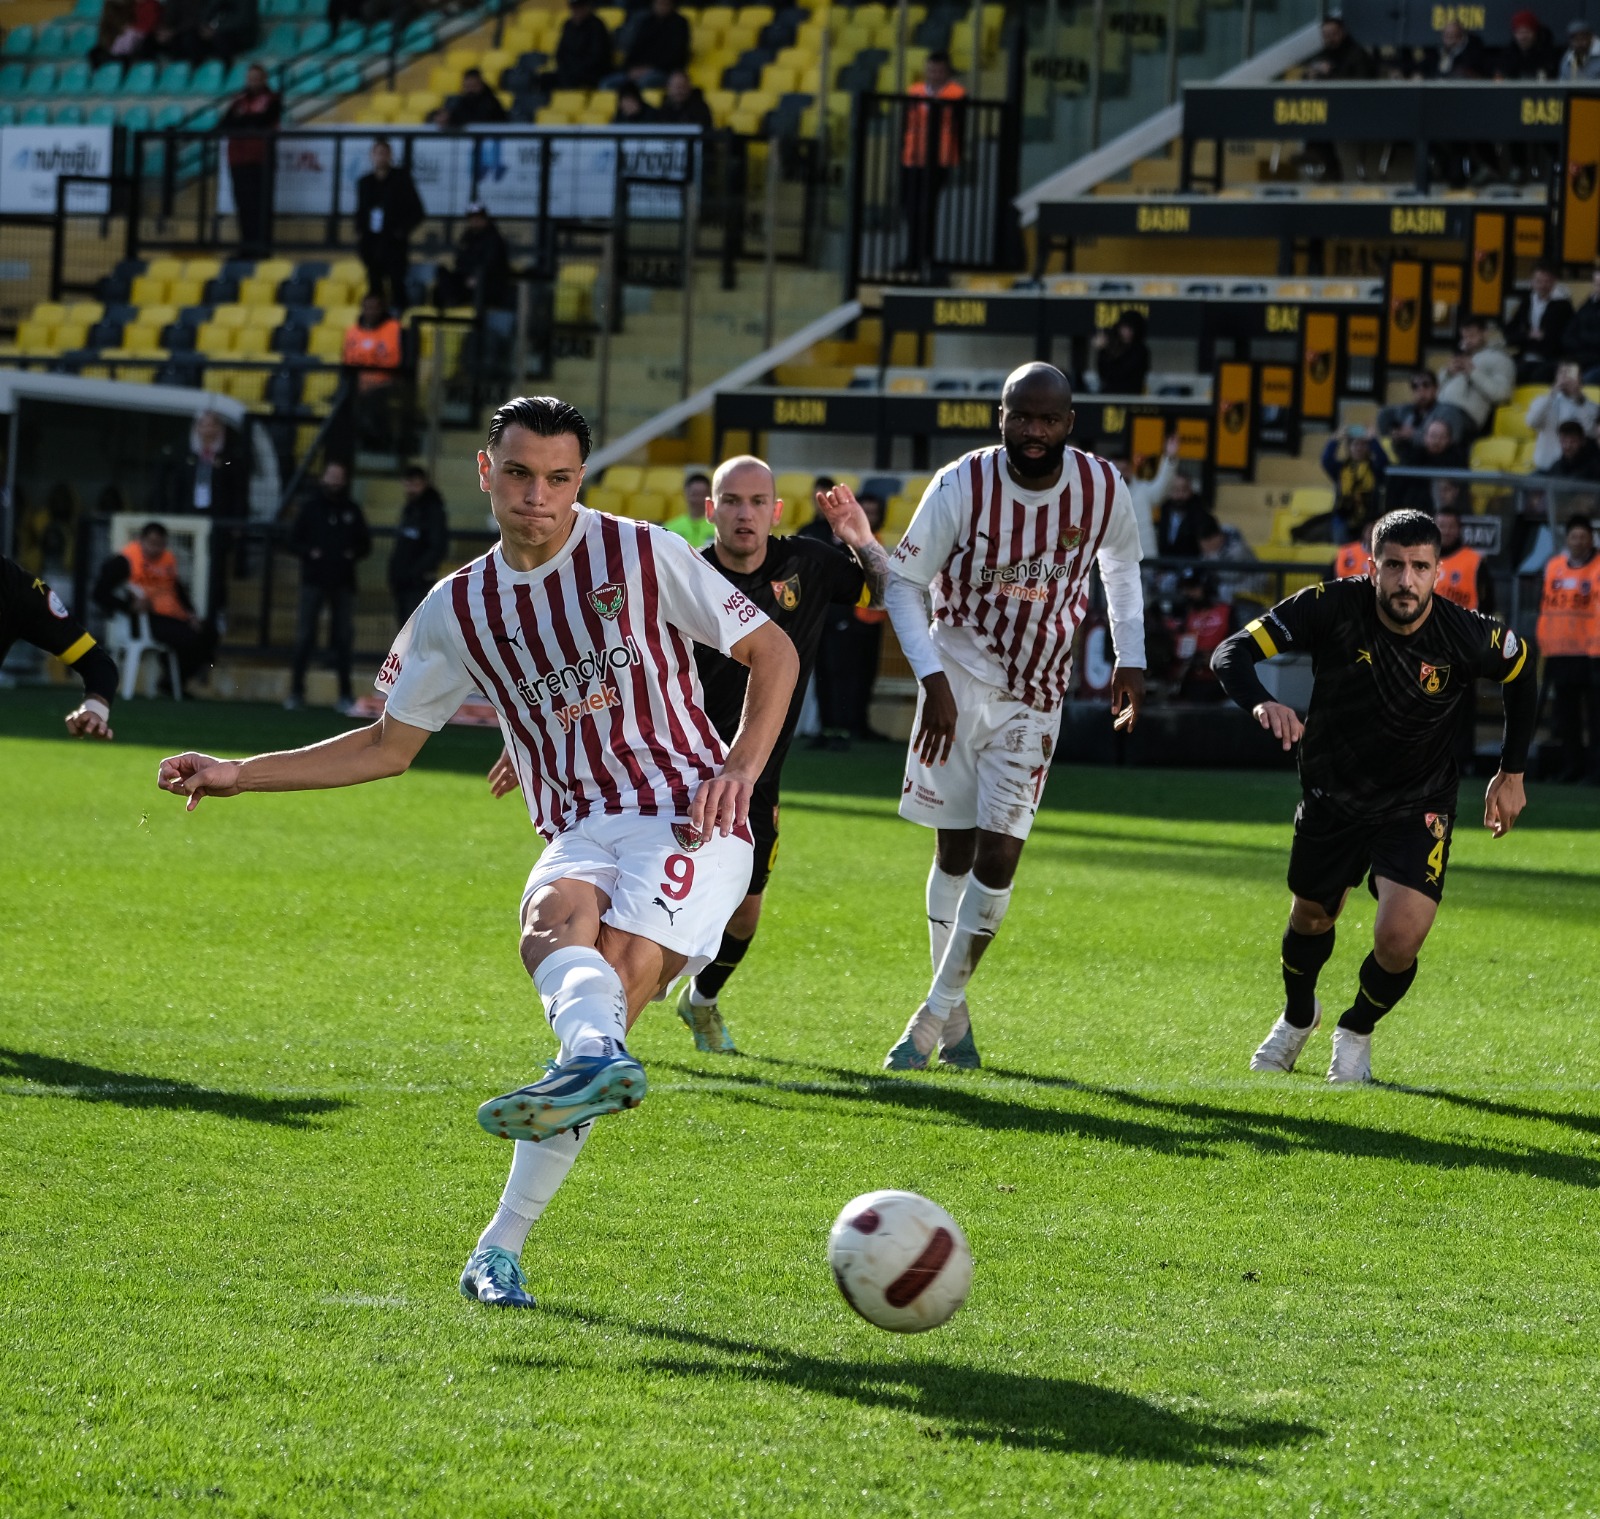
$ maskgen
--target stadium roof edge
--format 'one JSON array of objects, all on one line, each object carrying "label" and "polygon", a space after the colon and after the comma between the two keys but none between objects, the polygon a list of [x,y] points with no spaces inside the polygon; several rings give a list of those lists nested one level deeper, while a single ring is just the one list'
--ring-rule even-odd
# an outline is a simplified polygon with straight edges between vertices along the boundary
[{"label": "stadium roof edge", "polygon": [[[1024,227],[1035,224],[1041,202],[1074,199],[1091,191],[1097,185],[1176,140],[1182,133],[1182,105],[1177,103],[1162,109],[1135,127],[1023,191],[1014,201]],[[1321,46],[1320,22],[1311,22],[1217,78],[1216,83],[1244,84],[1269,82],[1314,55]]]}]

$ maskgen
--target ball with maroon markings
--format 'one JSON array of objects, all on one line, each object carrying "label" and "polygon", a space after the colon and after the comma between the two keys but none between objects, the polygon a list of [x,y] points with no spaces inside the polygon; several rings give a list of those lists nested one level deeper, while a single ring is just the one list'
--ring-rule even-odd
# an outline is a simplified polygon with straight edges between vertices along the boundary
[{"label": "ball with maroon markings", "polygon": [[930,1330],[948,1321],[963,1304],[970,1289],[973,1265],[970,1247],[960,1227],[949,1213],[923,1196],[907,1191],[885,1190],[861,1195],[845,1206],[832,1227],[828,1245],[829,1263],[842,1296],[856,1313],[881,1328],[902,1334]]}]

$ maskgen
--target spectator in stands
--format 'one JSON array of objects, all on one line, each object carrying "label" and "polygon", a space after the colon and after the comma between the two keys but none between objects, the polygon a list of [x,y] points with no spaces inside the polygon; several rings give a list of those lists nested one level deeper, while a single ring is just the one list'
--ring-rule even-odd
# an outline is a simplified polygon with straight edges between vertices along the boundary
[{"label": "spectator in stands", "polygon": [[488,87],[479,69],[473,66],[463,72],[458,93],[447,100],[432,117],[434,124],[446,129],[462,129],[473,125],[502,123],[509,119],[506,109],[496,93]]},{"label": "spectator in stands", "polygon": [[714,125],[711,111],[700,89],[692,85],[688,75],[680,69],[670,74],[667,80],[662,104],[654,113],[655,121],[669,125],[695,126],[705,131],[711,131]]},{"label": "spectator in stands", "polygon": [[1095,352],[1096,372],[1092,388],[1098,392],[1119,395],[1144,395],[1152,360],[1145,338],[1146,320],[1141,312],[1125,310],[1119,314],[1115,327],[1095,333],[1091,341]]},{"label": "spectator in stands", "polygon": [[155,34],[161,22],[161,0],[106,0],[100,19],[96,44],[89,54],[89,61],[96,70],[110,60],[129,62],[149,56],[155,52]]},{"label": "spectator in stands", "polygon": [[1567,29],[1568,47],[1559,64],[1558,79],[1565,81],[1600,80],[1600,50],[1596,50],[1593,30],[1588,22],[1580,18],[1570,22]]},{"label": "spectator in stands", "polygon": [[1501,333],[1480,317],[1466,316],[1460,322],[1459,352],[1440,373],[1438,414],[1449,423],[1454,437],[1465,445],[1477,437],[1488,423],[1494,409],[1509,400],[1515,385],[1515,361],[1507,351]]},{"label": "spectator in stands", "polygon": [[1374,522],[1368,521],[1362,524],[1359,533],[1341,546],[1335,558],[1333,566],[1333,579],[1355,578],[1369,574],[1371,567],[1371,557]]},{"label": "spectator in stands", "polygon": [[1261,575],[1219,569],[1224,564],[1252,564],[1259,561],[1240,530],[1231,524],[1224,524],[1211,515],[1202,520],[1197,530],[1200,563],[1208,567],[1219,601],[1231,605],[1238,596],[1259,597],[1265,594],[1266,587]]},{"label": "spectator in stands", "polygon": [[95,604],[108,615],[121,614],[131,618],[137,630],[140,618],[147,619],[149,636],[177,654],[181,683],[186,693],[190,681],[211,664],[215,646],[215,633],[202,621],[181,578],[176,557],[170,549],[167,530],[160,522],[150,521],[141,528],[138,536],[101,565],[91,594]]},{"label": "spectator in stands", "polygon": [[396,527],[396,536],[388,564],[388,582],[393,596],[397,623],[403,626],[435,582],[449,546],[449,526],[444,502],[423,468],[413,465],[404,472],[405,499]]},{"label": "spectator in stands", "polygon": [[1533,267],[1528,291],[1522,296],[1505,330],[1508,345],[1518,351],[1517,376],[1519,383],[1537,383],[1551,380],[1561,351],[1562,336],[1573,315],[1570,293],[1558,282],[1555,267],[1542,259]]},{"label": "spectator in stands", "polygon": [[488,310],[515,310],[516,298],[508,250],[503,236],[483,203],[475,202],[466,207],[465,222],[450,268],[441,268],[436,278],[434,298],[438,306],[469,305]]},{"label": "spectator in stands", "polygon": [[1440,534],[1439,573],[1435,588],[1437,593],[1468,608],[1491,616],[1495,609],[1493,578],[1485,558],[1463,542],[1462,513],[1458,504],[1436,507],[1435,518]]},{"label": "spectator in stands", "polygon": [[563,23],[556,48],[554,69],[539,76],[539,84],[543,89],[590,90],[597,88],[603,79],[612,74],[613,46],[611,35],[603,20],[597,15],[591,0],[570,0],[568,17]]},{"label": "spectator in stands", "polygon": [[253,44],[258,28],[256,0],[165,0],[155,38],[158,48],[171,57],[196,62],[211,58],[229,61],[235,53]]},{"label": "spectator in stands", "polygon": [[1128,458],[1113,460],[1114,465],[1128,486],[1140,537],[1142,558],[1156,558],[1161,551],[1156,525],[1157,513],[1166,500],[1178,473],[1179,440],[1175,434],[1168,438],[1161,458],[1152,477],[1143,479]]},{"label": "spectator in stands", "polygon": [[[1328,13],[1321,25],[1322,48],[1305,66],[1306,77],[1316,80],[1368,80],[1377,77],[1376,60],[1349,33],[1340,14],[1335,11]],[[1302,161],[1304,168],[1314,176],[1336,181],[1343,179],[1343,170],[1336,146],[1331,141],[1307,142]]]},{"label": "spectator in stands", "polygon": [[614,124],[643,125],[656,120],[656,114],[646,103],[637,84],[630,80],[624,80],[616,91],[616,109],[614,117]]},{"label": "spectator in stands", "polygon": [[[870,726],[870,706],[878,673],[886,611],[877,608],[830,605],[819,641],[814,678],[821,734],[812,747],[845,750],[851,741],[886,742],[886,737]],[[868,493],[858,497],[874,536],[881,534],[886,505],[880,497]],[[813,537],[846,551],[820,512],[798,532],[800,536]]]},{"label": "spectator in stands", "polygon": [[1561,455],[1558,429],[1566,421],[1576,422],[1584,432],[1591,432],[1600,420],[1600,407],[1584,395],[1578,365],[1568,359],[1558,364],[1551,390],[1530,403],[1525,422],[1536,434],[1533,456],[1534,470],[1542,471],[1550,467]]},{"label": "spectator in stands", "polygon": [[1514,13],[1510,20],[1512,41],[1500,54],[1495,65],[1495,78],[1505,80],[1545,80],[1557,78],[1562,57],[1548,28],[1541,23],[1535,12],[1525,9]]},{"label": "spectator in stands", "polygon": [[1488,50],[1477,36],[1471,33],[1457,20],[1449,20],[1441,30],[1439,44],[1428,76],[1440,80],[1462,81],[1489,78],[1495,64]]},{"label": "spectator in stands", "polygon": [[[1321,456],[1320,465],[1335,487],[1335,498],[1330,515],[1301,524],[1294,537],[1299,541],[1327,541],[1342,543],[1365,522],[1380,517],[1388,464],[1387,455],[1375,443],[1365,427],[1357,424],[1347,427],[1329,438]],[[1315,538],[1308,536],[1315,522],[1323,529]]]},{"label": "spectator in stands", "polygon": [[651,0],[649,9],[634,21],[632,34],[627,43],[622,71],[602,81],[605,87],[615,88],[625,78],[631,78],[642,88],[661,87],[671,73],[686,69],[690,60],[691,38],[689,22],[678,10],[676,0]]},{"label": "spectator in stands", "polygon": [[901,192],[907,227],[906,254],[898,267],[901,272],[922,272],[934,258],[939,197],[952,170],[959,164],[963,124],[961,103],[966,92],[957,81],[947,52],[930,52],[924,64],[924,77],[907,88],[912,101],[906,105],[901,151]]},{"label": "spectator in stands", "polygon": [[1536,635],[1553,693],[1552,725],[1562,752],[1563,768],[1556,778],[1559,782],[1600,784],[1600,657],[1600,599],[1596,598],[1595,573],[1589,569],[1596,550],[1591,517],[1579,511],[1566,519],[1566,553],[1553,555],[1543,568],[1544,581]]},{"label": "spectator in stands", "polygon": [[663,524],[666,529],[685,539],[696,549],[702,549],[714,535],[714,525],[706,518],[711,492],[711,479],[703,473],[695,472],[687,477],[684,484],[685,511],[669,519]]},{"label": "spectator in stands", "polygon": [[229,103],[218,124],[222,130],[235,129],[227,140],[227,157],[242,253],[264,253],[270,248],[274,139],[259,134],[274,132],[281,122],[282,97],[270,88],[265,67],[253,62],[247,70],[245,89]]},{"label": "spectator in stands", "polygon": [[241,440],[231,435],[221,415],[207,409],[196,416],[184,449],[165,448],[158,462],[149,503],[150,512],[168,514],[200,513],[216,519],[247,519],[249,512],[250,461]]},{"label": "spectator in stands", "polygon": [[1551,478],[1600,483],[1600,447],[1587,433],[1582,423],[1575,420],[1568,420],[1559,424],[1557,430],[1559,453],[1549,466],[1538,471],[1540,475]]},{"label": "spectator in stands", "polygon": [[1226,697],[1211,667],[1211,656],[1219,645],[1235,630],[1231,603],[1221,600],[1214,575],[1197,564],[1184,569],[1178,579],[1178,600],[1171,623],[1176,655],[1169,675],[1178,701],[1217,702]]},{"label": "spectator in stands", "polygon": [[358,435],[365,446],[382,449],[393,445],[392,399],[395,379],[403,361],[402,334],[399,322],[385,307],[381,298],[370,292],[363,300],[357,321],[345,331],[342,359],[345,366],[356,370],[356,422]]},{"label": "spectator in stands", "polygon": [[1430,370],[1422,369],[1413,373],[1410,381],[1412,396],[1411,402],[1386,406],[1379,411],[1376,421],[1376,430],[1380,438],[1391,440],[1396,451],[1396,459],[1403,459],[1405,450],[1420,441],[1426,426],[1436,413],[1438,398],[1438,382]]},{"label": "spectator in stands", "polygon": [[356,221],[359,256],[366,268],[370,293],[379,296],[386,308],[402,312],[407,304],[406,284],[409,265],[409,239],[426,214],[409,170],[395,164],[391,145],[385,138],[377,138],[371,148],[372,171],[358,179]]},{"label": "spectator in stands", "polygon": [[1591,277],[1591,292],[1587,300],[1576,309],[1563,335],[1562,355],[1578,364],[1584,384],[1600,383],[1600,265],[1596,265]]},{"label": "spectator in stands", "polygon": [[367,557],[371,548],[370,532],[362,510],[349,495],[347,466],[329,461],[317,489],[304,500],[291,528],[290,545],[301,561],[301,580],[290,695],[284,706],[292,711],[304,704],[306,672],[317,645],[318,626],[324,605],[330,611],[330,643],[340,690],[335,709],[346,714],[353,706],[351,671],[356,564]]},{"label": "spectator in stands", "polygon": [[1158,532],[1161,556],[1198,559],[1200,528],[1212,518],[1197,494],[1193,480],[1187,473],[1180,470],[1173,479],[1161,511]]},{"label": "spectator in stands", "polygon": [[[1420,440],[1409,446],[1401,455],[1400,463],[1408,468],[1440,471],[1463,470],[1469,466],[1466,445],[1457,442],[1449,422],[1437,415],[1425,428]],[[1406,481],[1398,490],[1390,493],[1388,504],[1390,510],[1404,506],[1431,512],[1438,503],[1432,478]]]}]

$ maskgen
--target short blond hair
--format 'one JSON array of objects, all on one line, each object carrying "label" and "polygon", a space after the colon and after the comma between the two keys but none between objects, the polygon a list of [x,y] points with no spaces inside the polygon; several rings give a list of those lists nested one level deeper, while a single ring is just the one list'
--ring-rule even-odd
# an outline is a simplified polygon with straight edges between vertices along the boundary
[{"label": "short blond hair", "polygon": [[732,473],[747,467],[757,467],[767,472],[772,488],[772,494],[776,497],[776,483],[775,474],[767,462],[753,455],[746,454],[734,457],[724,461],[717,467],[712,480],[712,501],[715,502],[720,496],[723,484]]}]

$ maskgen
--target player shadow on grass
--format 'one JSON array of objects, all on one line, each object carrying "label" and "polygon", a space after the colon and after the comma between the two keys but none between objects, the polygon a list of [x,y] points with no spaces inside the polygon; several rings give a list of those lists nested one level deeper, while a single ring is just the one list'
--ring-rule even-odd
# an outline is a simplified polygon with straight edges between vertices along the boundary
[{"label": "player shadow on grass", "polygon": [[82,1101],[115,1103],[128,1108],[166,1108],[213,1114],[220,1117],[306,1129],[312,1117],[350,1106],[346,1099],[329,1097],[266,1097],[248,1093],[207,1088],[168,1078],[107,1070],[82,1063],[0,1047],[0,1082],[23,1081],[46,1089],[36,1093],[13,1094],[71,1098]]},{"label": "player shadow on grass", "polygon": [[1558,1112],[1454,1092],[1446,1089],[1385,1082],[1385,1090],[1428,1099],[1466,1108],[1489,1115],[1550,1123],[1571,1128],[1583,1133],[1600,1136],[1600,1113]]},{"label": "player shadow on grass", "polygon": [[713,1071],[657,1060],[651,1066],[714,1082],[722,1100],[764,1103],[761,1090],[847,1102],[871,1102],[939,1123],[960,1122],[984,1129],[1073,1136],[1191,1159],[1220,1157],[1226,1145],[1245,1144],[1270,1155],[1306,1150],[1454,1169],[1468,1168],[1512,1172],[1588,1189],[1600,1187],[1600,1163],[1586,1157],[1533,1147],[1506,1148],[1475,1140],[1431,1138],[1336,1119],[1163,1099],[1111,1087],[986,1067],[986,1075],[1061,1091],[1134,1110],[1140,1117],[998,1099],[943,1071],[924,1077],[892,1076],[802,1062],[769,1060],[765,1063],[816,1072],[812,1080],[779,1081],[723,1068]]},{"label": "player shadow on grass", "polygon": [[[1057,1453],[1090,1453],[1126,1459],[1196,1465],[1248,1460],[1253,1452],[1293,1445],[1323,1433],[1313,1426],[1283,1420],[1196,1416],[1175,1411],[1129,1393],[1066,1378],[985,1369],[941,1359],[916,1360],[864,1351],[858,1358],[835,1359],[679,1327],[614,1320],[617,1329],[667,1342],[697,1354],[643,1356],[638,1369],[668,1376],[763,1382],[804,1393],[820,1394],[905,1413],[924,1423],[920,1433],[934,1440],[960,1440]],[[545,1308],[549,1312],[584,1323],[596,1322],[593,1313]],[[535,1355],[524,1363],[545,1368],[553,1364]]]}]

